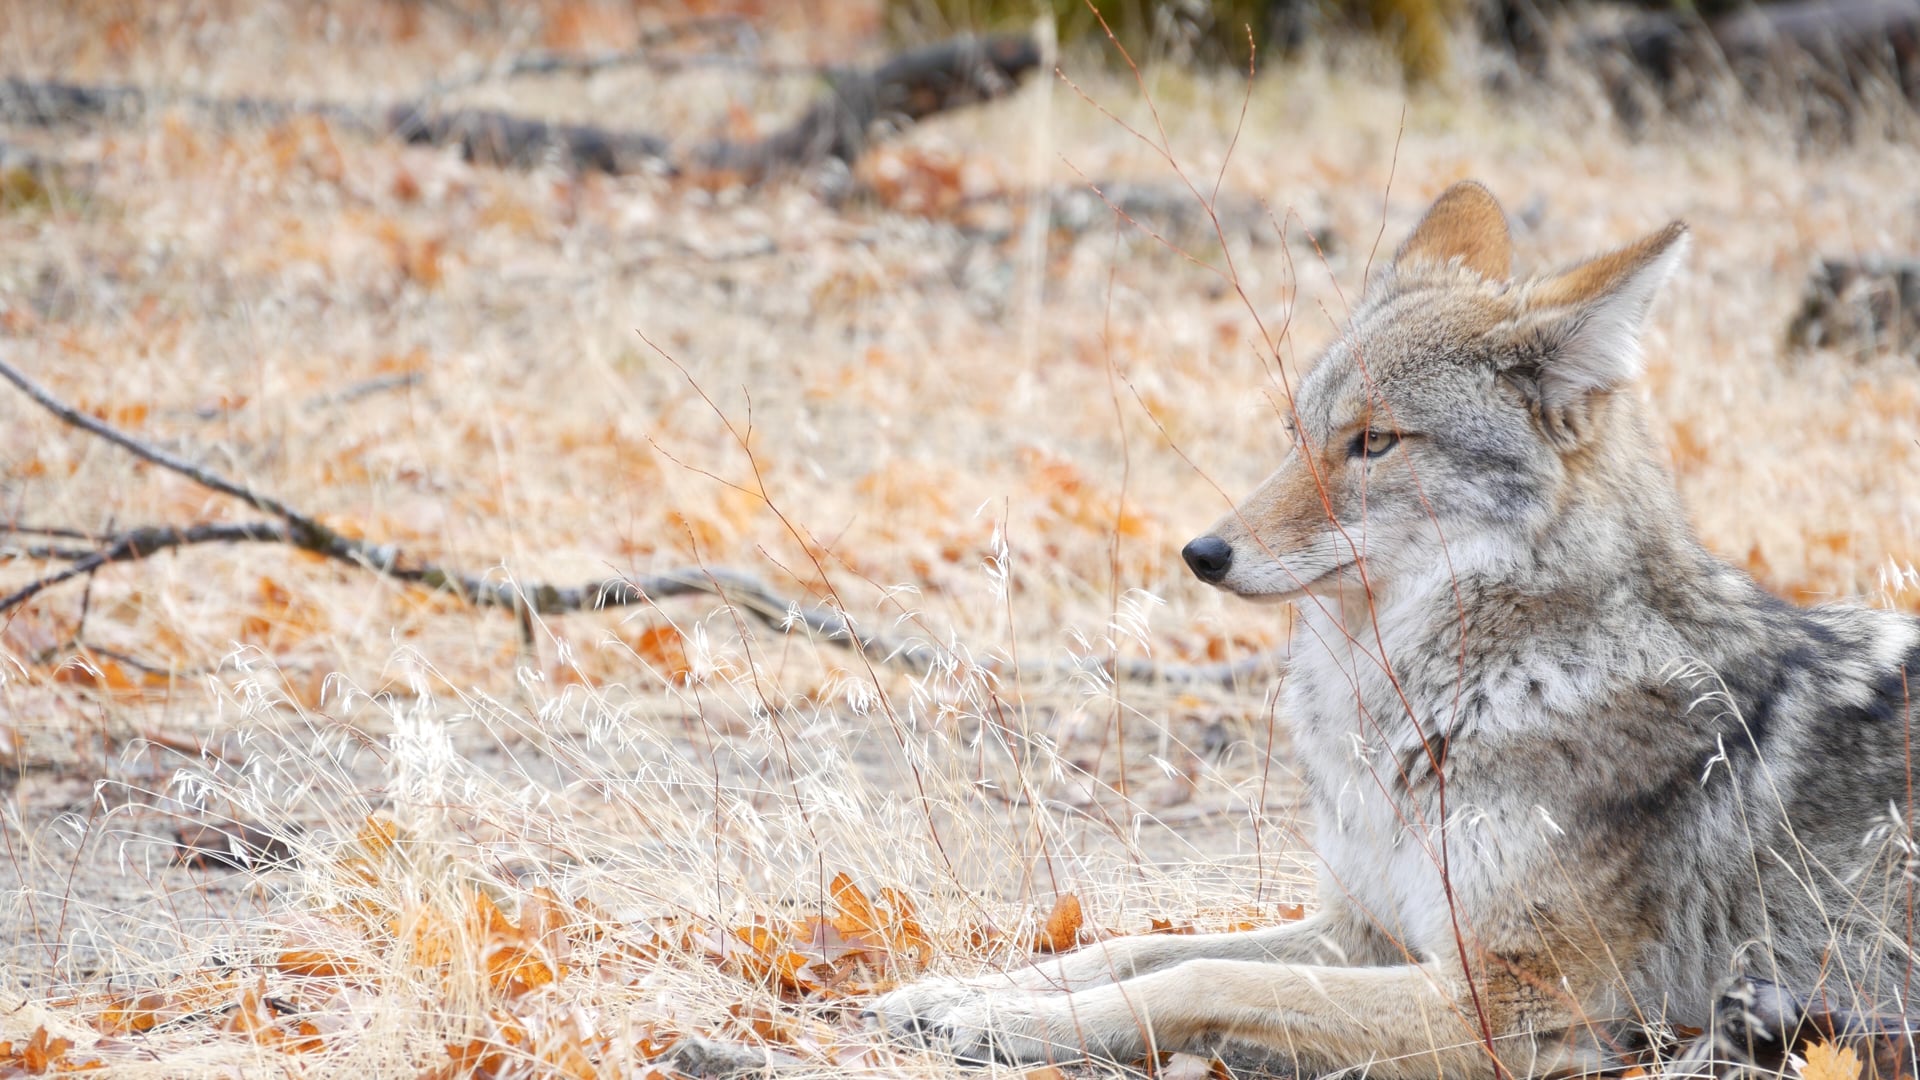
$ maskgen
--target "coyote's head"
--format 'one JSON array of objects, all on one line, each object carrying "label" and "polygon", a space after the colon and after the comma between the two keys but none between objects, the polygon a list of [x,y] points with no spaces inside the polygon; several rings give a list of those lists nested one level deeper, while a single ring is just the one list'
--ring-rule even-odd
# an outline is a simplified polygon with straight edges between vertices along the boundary
[{"label": "coyote's head", "polygon": [[1256,492],[1182,552],[1200,579],[1242,596],[1275,599],[1390,584],[1403,574],[1506,552],[1522,558],[1541,529],[1614,471],[1608,446],[1637,421],[1622,389],[1640,370],[1638,337],[1649,306],[1686,248],[1686,227],[1677,222],[1632,244],[1553,274],[1517,281],[1510,276],[1511,246],[1504,213],[1484,186],[1464,181],[1442,194],[1363,296],[1343,332],[1296,387],[1284,417],[1294,445],[1278,469]]}]

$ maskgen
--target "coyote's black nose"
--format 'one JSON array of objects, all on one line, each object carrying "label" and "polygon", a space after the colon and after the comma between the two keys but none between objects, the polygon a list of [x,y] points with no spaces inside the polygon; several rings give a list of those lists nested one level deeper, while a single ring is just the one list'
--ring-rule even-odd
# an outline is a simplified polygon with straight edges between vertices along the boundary
[{"label": "coyote's black nose", "polygon": [[1182,556],[1195,575],[1207,583],[1216,584],[1225,577],[1231,565],[1233,554],[1232,548],[1223,540],[1216,536],[1207,535],[1193,540],[1182,549]]}]

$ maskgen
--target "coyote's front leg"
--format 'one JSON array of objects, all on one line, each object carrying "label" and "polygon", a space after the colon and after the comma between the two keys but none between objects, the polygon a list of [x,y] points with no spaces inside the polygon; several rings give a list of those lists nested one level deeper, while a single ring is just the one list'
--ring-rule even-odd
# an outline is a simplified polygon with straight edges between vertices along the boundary
[{"label": "coyote's front leg", "polygon": [[1404,956],[1344,902],[1327,903],[1307,918],[1263,929],[1199,935],[1143,935],[1115,938],[1091,944],[1058,958],[1007,974],[998,986],[1038,991],[1075,991],[1126,980],[1198,959],[1212,959],[1341,965],[1393,963]]},{"label": "coyote's front leg", "polygon": [[[1069,993],[1021,992],[954,992],[943,1001],[921,1000],[927,1011],[914,1017],[890,1017],[886,998],[875,1009],[892,1026],[910,1027],[946,1045],[962,1060],[1040,1063],[1089,1057],[1126,1063],[1160,1052],[1214,1053],[1226,1043],[1255,1047],[1327,1067],[1367,1066],[1371,1074],[1383,1077],[1487,1076],[1495,1072],[1462,979],[1437,964],[1352,968],[1205,959],[1189,961],[1126,981]],[[1519,1061],[1521,1074],[1545,1071],[1531,1038],[1502,1044],[1501,1058]]]},{"label": "coyote's front leg", "polygon": [[946,1014],[961,1003],[996,993],[1073,992],[1122,981],[1198,959],[1219,959],[1281,963],[1364,964],[1392,963],[1403,956],[1348,905],[1336,898],[1305,919],[1259,930],[1201,935],[1145,935],[1105,940],[1030,967],[960,979],[928,978],[881,996],[867,1014],[897,1035],[911,1036],[921,1032],[929,1019]]}]

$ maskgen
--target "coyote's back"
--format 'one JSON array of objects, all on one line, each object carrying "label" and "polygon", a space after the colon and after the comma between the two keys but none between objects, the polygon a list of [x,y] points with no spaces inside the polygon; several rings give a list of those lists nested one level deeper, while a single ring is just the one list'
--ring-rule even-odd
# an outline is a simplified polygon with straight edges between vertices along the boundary
[{"label": "coyote's back", "polygon": [[1108,1056],[1249,1041],[1326,1068],[1365,1064],[1383,1075],[1493,1074],[1495,1057],[1519,1075],[1597,1066],[1611,1059],[1624,1021],[1712,1025],[1719,989],[1744,972],[1855,1010],[1904,1009],[1912,968],[1913,790],[1910,673],[1920,677],[1920,623],[1853,605],[1801,609],[1776,599],[1695,541],[1634,392],[1642,321],[1688,244],[1681,224],[1555,274],[1514,278],[1506,219],[1484,187],[1461,183],[1442,196],[1366,292],[1340,337],[1295,389],[1284,418],[1294,445],[1276,473],[1183,553],[1201,579],[1247,598],[1296,601],[1303,617],[1285,695],[1315,823],[1321,908],[1304,923],[1259,934],[1112,942],[998,985],[920,983],[881,1002],[880,1014],[949,1032],[963,1052],[1040,1060],[1077,1047]]}]

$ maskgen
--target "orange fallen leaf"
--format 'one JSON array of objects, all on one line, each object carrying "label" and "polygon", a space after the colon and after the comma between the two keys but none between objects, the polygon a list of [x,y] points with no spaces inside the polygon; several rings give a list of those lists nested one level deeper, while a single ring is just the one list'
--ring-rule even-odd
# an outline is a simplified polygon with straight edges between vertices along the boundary
[{"label": "orange fallen leaf", "polygon": [[322,1049],[325,1045],[320,1028],[311,1021],[301,1020],[294,1023],[289,1041],[282,1047],[287,1053],[310,1053]]},{"label": "orange fallen leaf", "polygon": [[835,901],[837,913],[832,922],[834,928],[856,947],[878,947],[897,954],[909,954],[911,959],[923,964],[931,958],[931,940],[917,921],[913,904],[903,893],[891,888],[881,889],[881,904],[876,904],[865,895],[844,871],[830,882],[829,890]]},{"label": "orange fallen leaf", "polygon": [[95,1028],[105,1034],[129,1034],[149,1031],[178,1010],[169,1009],[169,1000],[165,994],[154,992],[132,997],[114,998],[93,1022]]},{"label": "orange fallen leaf", "polygon": [[323,978],[341,978],[359,973],[364,965],[355,959],[322,950],[308,949],[292,949],[281,953],[276,962],[276,969],[283,974],[300,977]]},{"label": "orange fallen leaf", "polygon": [[215,1028],[219,1030],[245,1035],[261,1046],[274,1046],[284,1041],[287,1035],[276,1025],[274,1013],[264,1000],[264,975],[259,984],[243,990],[238,1001],[227,1015]]},{"label": "orange fallen leaf", "polygon": [[643,630],[630,641],[629,645],[640,658],[655,668],[673,684],[684,684],[691,671],[683,636],[675,626],[663,624],[649,627]]},{"label": "orange fallen leaf", "polygon": [[760,982],[772,982],[782,992],[794,995],[804,994],[820,989],[819,984],[805,974],[807,959],[786,945],[780,936],[763,926],[736,927],[733,936],[748,946],[748,953],[739,957],[739,967],[747,977]]},{"label": "orange fallen leaf", "polygon": [[462,1044],[444,1044],[448,1060],[437,1067],[421,1073],[418,1080],[449,1080],[494,1074],[501,1071],[505,1063],[505,1051],[496,1044],[482,1039],[474,1039]]},{"label": "orange fallen leaf", "polygon": [[1059,896],[1035,942],[1034,948],[1039,951],[1056,953],[1070,950],[1077,944],[1084,921],[1082,906],[1076,894],[1066,893]]},{"label": "orange fallen leaf", "polygon": [[488,893],[477,889],[473,892],[472,913],[475,928],[482,938],[503,937],[519,938],[520,929],[508,919]]},{"label": "orange fallen leaf", "polygon": [[542,1067],[539,1071],[540,1075],[565,1077],[569,1080],[599,1080],[601,1072],[577,1036],[569,1033],[556,1037],[543,1046],[539,1054],[539,1062]]},{"label": "orange fallen leaf", "polygon": [[896,951],[911,952],[922,965],[932,959],[932,941],[918,921],[914,904],[903,892],[890,887],[881,888],[881,898],[887,909],[889,918],[887,929]]},{"label": "orange fallen leaf", "polygon": [[41,1075],[51,1067],[60,1064],[60,1060],[74,1044],[68,1039],[51,1037],[45,1026],[41,1024],[33,1033],[26,1044],[15,1053],[11,1043],[4,1044],[4,1050],[0,1050],[0,1057],[16,1057],[19,1064],[29,1075]]},{"label": "orange fallen leaf", "polygon": [[1860,1080],[1863,1064],[1857,1052],[1851,1048],[1824,1041],[1807,1046],[1804,1052],[1805,1063],[1800,1072],[1804,1080]]},{"label": "orange fallen leaf", "polygon": [[54,670],[54,682],[105,690],[114,694],[131,694],[140,688],[120,663],[111,659],[89,655],[85,657],[74,657]]},{"label": "orange fallen leaf", "polygon": [[649,1061],[661,1058],[675,1047],[681,1041],[681,1037],[672,1033],[663,1034],[649,1024],[646,1032],[636,1043],[636,1051],[644,1059]]},{"label": "orange fallen leaf", "polygon": [[970,946],[977,950],[983,949],[1003,936],[1003,931],[989,923],[983,922],[976,922],[969,925],[967,932],[967,936]]},{"label": "orange fallen leaf", "polygon": [[392,819],[381,816],[368,816],[356,837],[356,841],[362,849],[375,856],[383,856],[394,850],[405,837],[404,831]]},{"label": "orange fallen leaf", "polygon": [[763,1043],[791,1044],[794,1040],[795,1029],[791,1019],[781,1017],[764,1005],[737,1002],[728,1007],[728,1014],[744,1029]]},{"label": "orange fallen leaf", "polygon": [[[445,967],[452,962],[455,934],[447,919],[435,908],[423,907],[412,913],[411,920],[397,916],[388,922],[387,929],[395,939],[405,940],[408,945],[412,963],[428,968]],[[404,938],[401,931],[406,927]]]},{"label": "orange fallen leaf", "polygon": [[495,988],[511,995],[518,995],[554,982],[565,973],[560,966],[524,947],[513,944],[490,945],[485,953],[489,981]]}]

